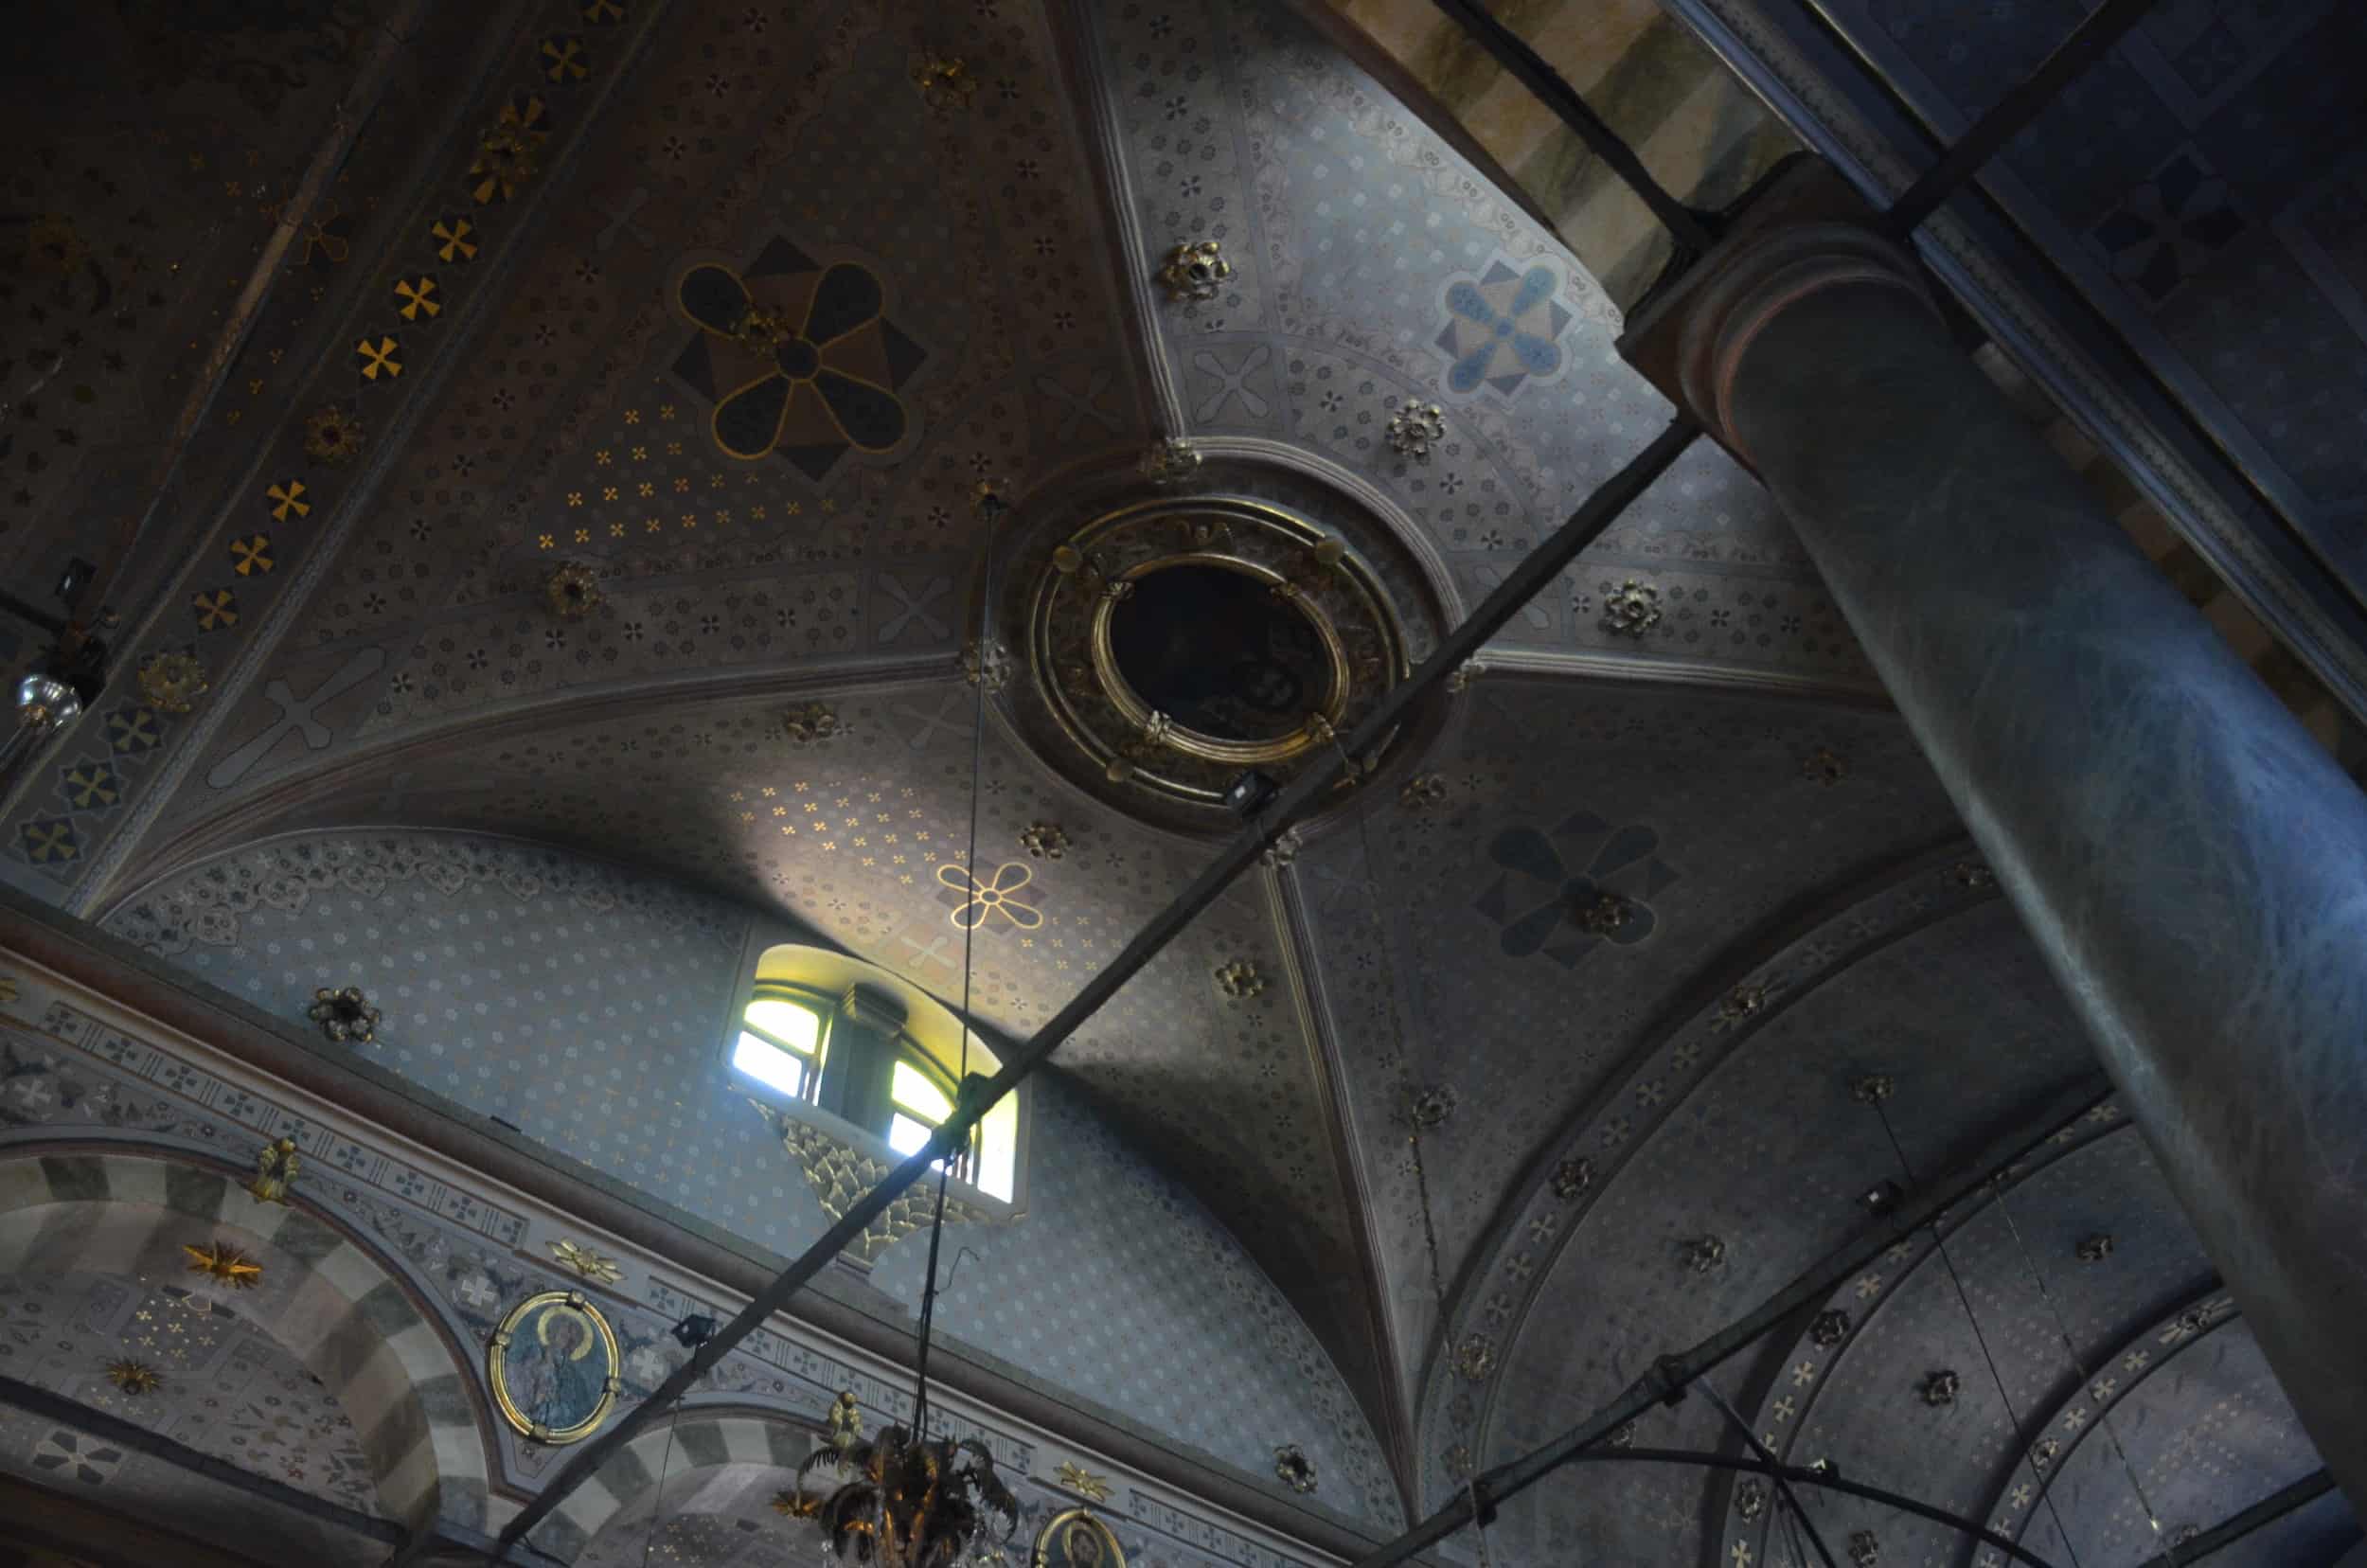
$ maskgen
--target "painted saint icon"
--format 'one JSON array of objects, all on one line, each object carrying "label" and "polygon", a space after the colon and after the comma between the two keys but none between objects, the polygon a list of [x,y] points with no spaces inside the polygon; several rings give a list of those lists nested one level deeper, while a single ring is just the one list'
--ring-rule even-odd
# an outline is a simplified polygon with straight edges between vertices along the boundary
[{"label": "painted saint icon", "polygon": [[526,1298],[508,1313],[489,1345],[489,1368],[500,1409],[513,1427],[538,1442],[565,1445],[590,1435],[607,1416],[619,1387],[617,1342],[600,1311],[578,1292],[548,1292]]}]

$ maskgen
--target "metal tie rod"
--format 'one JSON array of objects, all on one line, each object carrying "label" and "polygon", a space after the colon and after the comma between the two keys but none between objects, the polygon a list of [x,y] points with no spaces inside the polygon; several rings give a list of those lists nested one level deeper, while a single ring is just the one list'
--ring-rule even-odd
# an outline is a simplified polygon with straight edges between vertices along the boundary
[{"label": "metal tie rod", "polygon": [[989,1108],[1045,1061],[1061,1043],[1223,892],[1284,830],[1323,803],[1350,757],[1379,746],[1420,698],[1470,657],[1613,523],[1702,433],[1689,416],[1680,415],[1653,441],[1593,492],[1554,534],[1533,550],[1407,680],[1391,689],[1330,757],[1313,761],[1279,793],[1271,811],[1232,840],[1190,884],[1027,1042],[990,1080],[966,1082],[954,1112],[921,1148],[851,1205],[843,1217],[646,1399],[576,1454],[502,1531],[496,1561],[614,1453],[698,1382],[720,1359],[773,1315],[938,1160],[955,1151]]},{"label": "metal tie rod", "polygon": [[1888,231],[1902,238],[1933,214],[1960,185],[1979,172],[2012,138],[2020,134],[2056,100],[2062,89],[2111,49],[2151,9],[2154,0],[2109,0],[2083,17],[2061,45],[1985,113],[1882,215],[1881,223]]},{"label": "metal tie rod", "polygon": [[1676,240],[1680,249],[1697,258],[1707,253],[1715,241],[1709,220],[1676,198],[1647,169],[1638,154],[1527,42],[1489,11],[1483,0],[1434,0],[1433,4],[1561,119],[1648,208]]},{"label": "metal tie rod", "polygon": [[1487,1512],[1562,1466],[1577,1460],[1624,1424],[1660,1404],[1676,1402],[1695,1379],[1737,1353],[1788,1318],[1819,1302],[1887,1249],[1980,1192],[1999,1171],[2111,1096],[2109,1082],[2097,1071],[2048,1099],[2036,1133],[2018,1133],[1992,1145],[1972,1167],[1979,1174],[1916,1195],[1857,1243],[1826,1256],[1757,1309],[1682,1354],[1664,1357],[1618,1398],[1545,1445],[1476,1477],[1439,1511],[1389,1544],[1360,1559],[1353,1568],[1391,1568],[1457,1531],[1473,1519],[1475,1497]]}]

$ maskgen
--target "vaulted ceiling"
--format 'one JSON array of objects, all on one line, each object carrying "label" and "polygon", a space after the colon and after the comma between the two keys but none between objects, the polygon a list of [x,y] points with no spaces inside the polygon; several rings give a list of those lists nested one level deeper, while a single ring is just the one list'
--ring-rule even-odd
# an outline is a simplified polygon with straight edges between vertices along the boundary
[{"label": "vaulted ceiling", "polygon": [[[115,73],[52,75],[13,194],[40,235],[8,298],[11,578],[109,553],[309,144],[294,130],[359,118],[357,140],[260,306],[171,488],[104,597],[124,612],[109,693],[9,799],[4,875],[78,912],[103,913],[214,855],[287,829],[403,825],[506,832],[617,859],[795,920],[942,995],[959,991],[959,869],[1020,866],[1044,930],[988,921],[976,940],[974,1007],[1013,1037],[1041,1025],[1197,871],[1210,841],[1102,784],[1023,721],[1028,668],[985,705],[956,662],[989,595],[972,487],[996,478],[1026,519],[1128,478],[1156,435],[1199,442],[1211,489],[1284,497],[1376,565],[1418,642],[1459,616],[1669,414],[1611,350],[1620,310],[1562,241],[1344,44],[1278,0],[943,5],[514,0],[459,19],[443,7],[204,9],[175,22],[44,7],[31,35],[59,60],[159,60],[139,130],[98,100]],[[2057,1144],[2035,1119],[2094,1071],[2069,1010],[1784,524],[1747,476],[1704,442],[1512,624],[1365,792],[1205,915],[1062,1049],[1059,1061],[1227,1223],[1324,1340],[1420,1510],[1465,1472],[1538,1442],[1863,1231],[1869,1185],[1944,1179],[2017,1129],[2042,1147],[1989,1202],[1847,1292],[1850,1337],[1823,1345],[1798,1322],[1718,1385],[1779,1450],[2020,1530],[2026,1447],[2060,1428],[2047,1523],[2091,1561],[2139,1559],[2125,1472],[2081,1433],[2118,1398],[2147,1412],[2117,1428],[2162,1518],[2210,1526],[2318,1465],[2132,1131],[2105,1106]],[[1605,1465],[1522,1500],[1499,1529],[1521,1560],[1785,1561],[1783,1542],[1702,1471]],[[816,371],[707,328],[748,306],[837,332]],[[1234,266],[1211,298],[1174,301],[1153,277],[1170,246],[1206,238]],[[193,651],[213,688],[180,715],[141,694],[132,670],[166,650]],[[1408,1087],[1453,1096],[1423,1148],[1428,1225],[1401,1120]],[[1647,1446],[1734,1448],[1713,1407],[1694,1399]],[[1971,1561],[1971,1548],[1882,1515],[1860,1524],[1935,1561]],[[1392,418],[1434,401],[1444,429],[1426,457],[1396,449]],[[597,579],[596,610],[556,615],[549,584],[568,565]],[[1605,890],[1638,913],[1605,938],[1567,912]],[[1609,612],[1631,579],[1658,597],[1640,635]],[[2090,1374],[2135,1357],[2124,1392],[2081,1399]],[[386,47],[383,95],[334,107]],[[1869,1074],[1894,1080],[1883,1120],[1850,1093]],[[1068,852],[1033,860],[1021,833],[1057,824]],[[1252,962],[1264,990],[1232,997],[1213,974]],[[1953,1405],[1918,1392],[1941,1369],[1962,1374]],[[2330,1509],[2291,1562],[2347,1528]]]}]

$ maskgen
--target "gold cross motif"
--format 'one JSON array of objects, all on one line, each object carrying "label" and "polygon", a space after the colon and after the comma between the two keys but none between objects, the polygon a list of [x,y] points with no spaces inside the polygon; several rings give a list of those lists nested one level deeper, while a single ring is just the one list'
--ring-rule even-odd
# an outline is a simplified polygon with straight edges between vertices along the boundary
[{"label": "gold cross motif", "polygon": [[269,535],[258,532],[249,537],[232,541],[230,547],[235,571],[241,576],[269,574],[275,564],[270,553],[271,541]]},{"label": "gold cross motif", "polygon": [[356,344],[356,353],[361,362],[361,373],[365,380],[375,382],[382,372],[390,380],[400,376],[402,367],[395,356],[400,351],[397,339],[381,335],[374,344],[366,337]]},{"label": "gold cross motif", "polygon": [[555,36],[542,41],[540,50],[546,78],[555,83],[583,80],[588,69],[582,40],[572,36]]},{"label": "gold cross motif", "polygon": [[445,262],[465,264],[472,259],[479,249],[472,222],[463,217],[451,217],[439,220],[432,226],[432,237],[438,241],[437,257]]},{"label": "gold cross motif", "polygon": [[202,591],[192,596],[192,604],[201,631],[211,631],[235,626],[239,618],[235,597],[230,590],[224,588],[207,592]]},{"label": "gold cross motif", "polygon": [[441,312],[442,306],[436,296],[438,291],[436,279],[431,275],[421,275],[416,278],[397,280],[394,291],[399,302],[399,314],[405,320],[431,319]]}]

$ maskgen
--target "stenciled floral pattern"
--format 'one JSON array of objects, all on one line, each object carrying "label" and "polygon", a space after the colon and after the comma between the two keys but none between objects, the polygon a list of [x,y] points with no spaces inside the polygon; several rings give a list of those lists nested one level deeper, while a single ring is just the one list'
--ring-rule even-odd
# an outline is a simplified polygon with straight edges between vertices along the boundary
[{"label": "stenciled floral pattern", "polygon": [[1452,358],[1446,386],[1456,395],[1470,395],[1486,387],[1510,398],[1531,378],[1549,379],[1560,373],[1567,360],[1558,341],[1574,315],[1557,300],[1562,281],[1551,267],[1539,263],[1519,272],[1498,260],[1477,280],[1460,279],[1449,286],[1444,298],[1449,319],[1435,343]]},{"label": "stenciled floral pattern", "polygon": [[849,449],[882,454],[902,445],[916,421],[898,393],[928,357],[918,345],[885,318],[885,288],[869,268],[848,260],[823,266],[787,241],[774,239],[744,272],[708,261],[690,266],[677,280],[676,306],[702,331],[674,363],[675,374],[714,403],[709,431],[726,455],[751,461],[778,454],[816,482],[828,474]]}]

